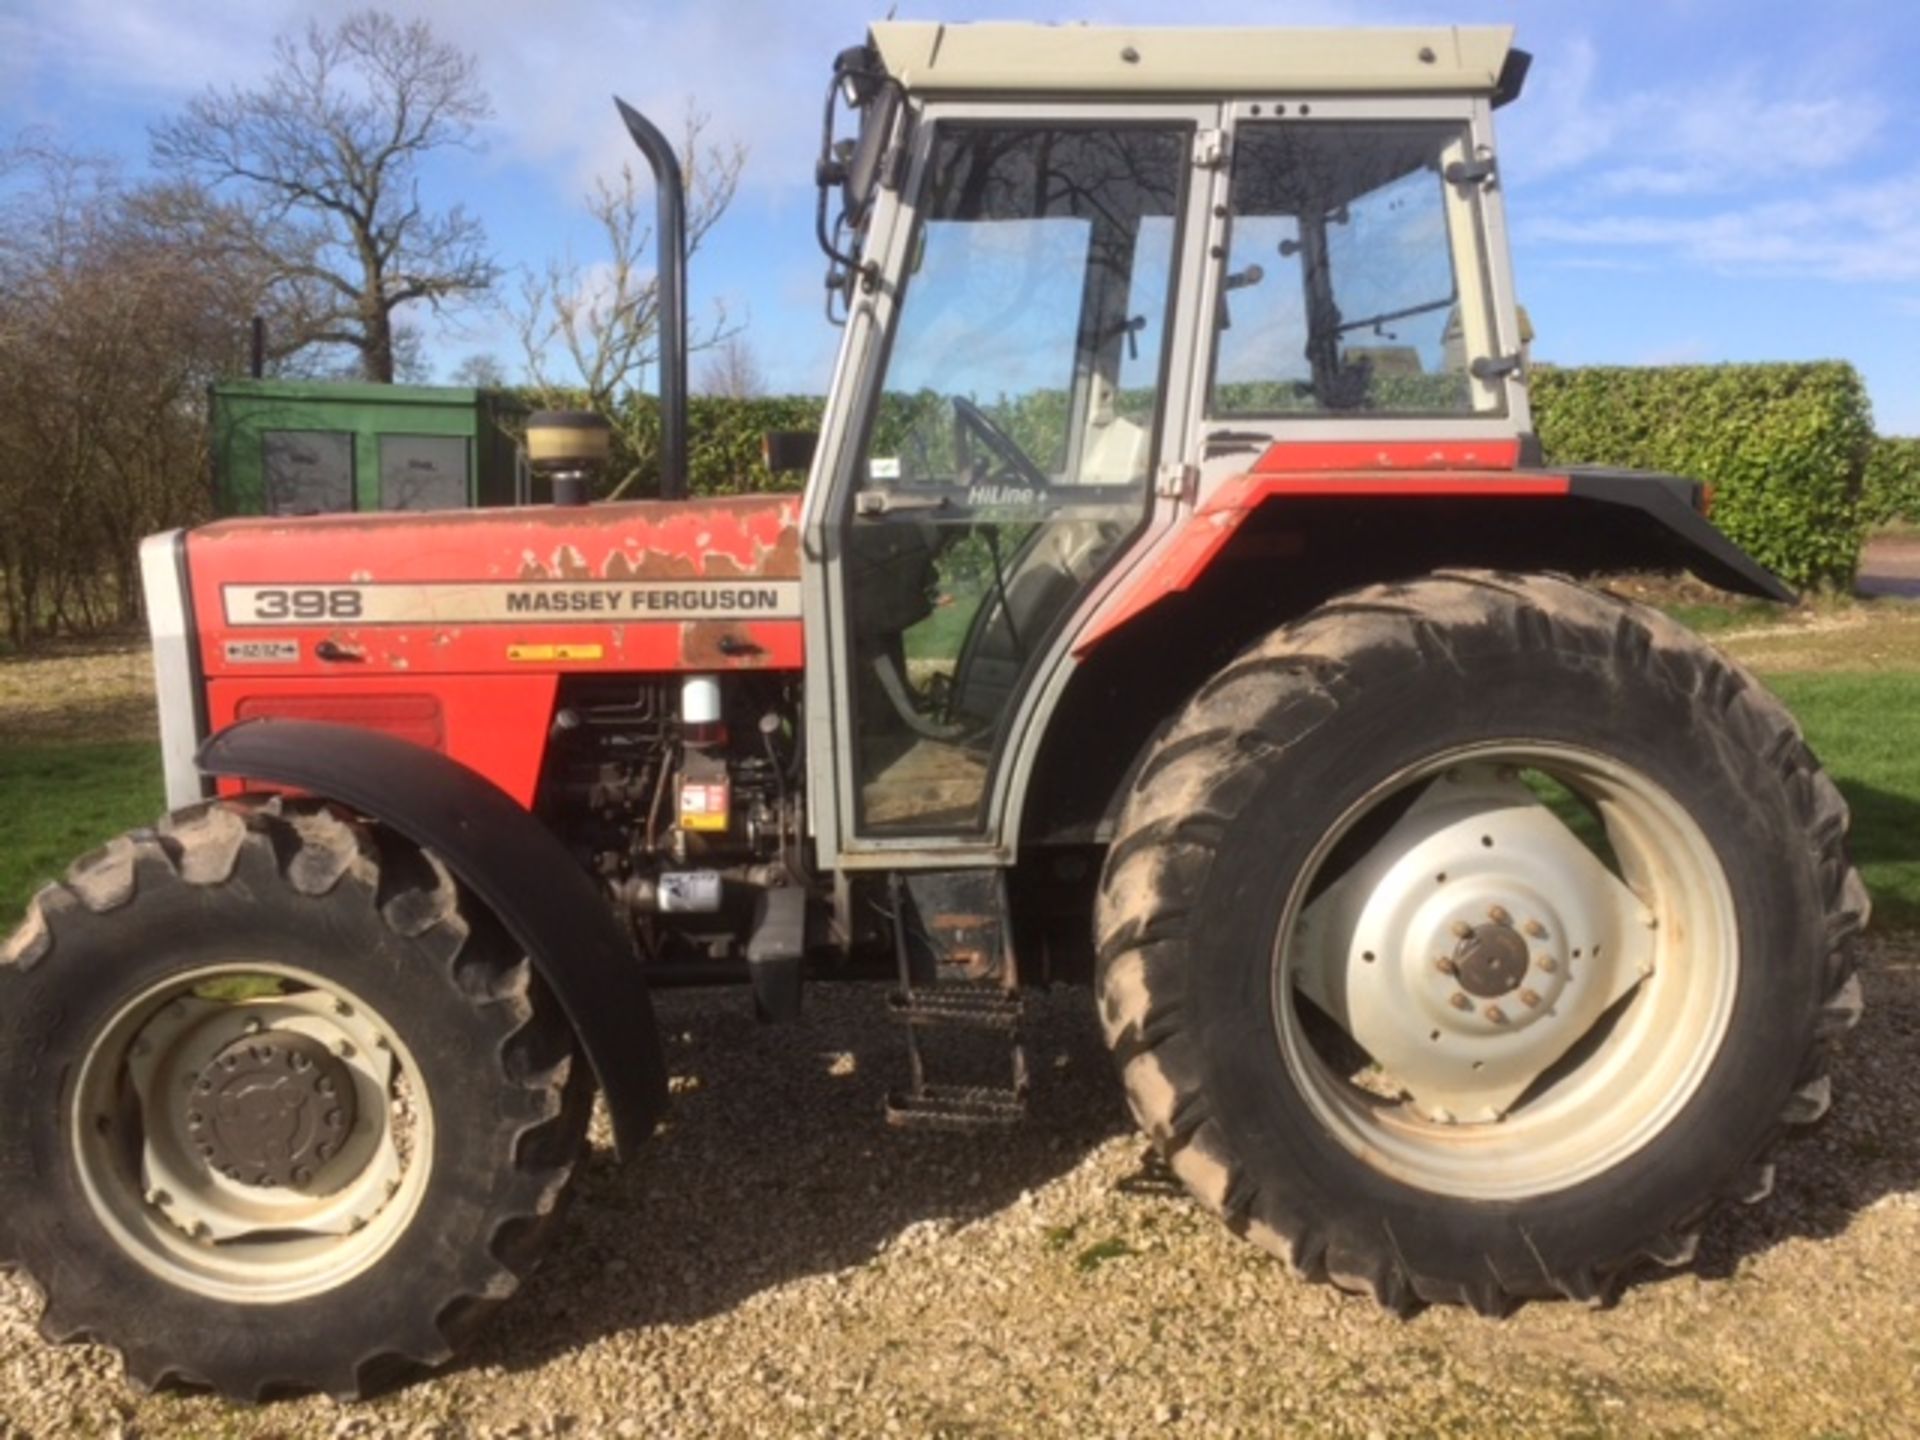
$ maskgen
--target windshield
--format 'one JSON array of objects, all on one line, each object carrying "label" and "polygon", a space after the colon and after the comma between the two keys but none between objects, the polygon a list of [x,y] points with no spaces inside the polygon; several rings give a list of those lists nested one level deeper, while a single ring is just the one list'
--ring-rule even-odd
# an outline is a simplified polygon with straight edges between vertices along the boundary
[{"label": "windshield", "polygon": [[1217,331],[1211,414],[1239,416],[1367,412],[1430,415],[1493,410],[1502,402],[1497,387],[1472,377],[1471,362],[1492,349],[1474,186],[1447,181],[1445,169],[1470,154],[1465,126],[1432,122],[1267,122],[1242,125],[1236,134],[1231,189],[1231,241]]}]

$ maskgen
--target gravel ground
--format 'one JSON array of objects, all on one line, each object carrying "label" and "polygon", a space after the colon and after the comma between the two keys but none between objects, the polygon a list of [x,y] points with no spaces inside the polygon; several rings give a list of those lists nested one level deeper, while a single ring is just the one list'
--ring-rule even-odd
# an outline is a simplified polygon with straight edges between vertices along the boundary
[{"label": "gravel ground", "polygon": [[671,1125],[636,1165],[618,1167],[597,1147],[558,1250],[464,1366],[356,1406],[311,1397],[248,1411],[202,1395],[134,1396],[105,1351],[42,1345],[24,1286],[0,1280],[0,1435],[254,1436],[1325,1435],[1539,1434],[1911,1435],[1920,1407],[1920,1337],[1912,1323],[1920,1225],[1920,938],[1876,942],[1865,969],[1868,1011],[1837,1069],[1834,1112],[1785,1155],[1775,1196],[1712,1226],[1695,1269],[1646,1277],[1608,1311],[1542,1303],[1498,1322],[1440,1309],[1396,1321],[1363,1300],[1304,1283],[1203,1216],[1144,1166],[1082,990],[1036,997],[1037,1117],[1025,1128],[984,1138],[892,1134],[880,1119],[881,1093],[903,1064],[876,988],[815,989],[801,1024],[762,1028],[735,993],[668,994],[663,1007],[677,1094]]}]

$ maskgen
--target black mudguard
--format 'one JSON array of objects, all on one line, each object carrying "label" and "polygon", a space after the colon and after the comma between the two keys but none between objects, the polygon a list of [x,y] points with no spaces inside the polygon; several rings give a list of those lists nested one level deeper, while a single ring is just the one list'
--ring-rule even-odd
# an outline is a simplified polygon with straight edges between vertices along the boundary
[{"label": "black mudguard", "polygon": [[1599,468],[1566,468],[1571,498],[1636,510],[1653,523],[1651,534],[1663,560],[1692,571],[1703,580],[1730,591],[1792,604],[1798,594],[1717,529],[1693,503],[1700,488],[1696,482],[1673,476]]},{"label": "black mudguard", "polygon": [[606,1098],[618,1151],[624,1157],[648,1137],[668,1104],[666,1070],[649,992],[634,949],[588,875],[547,827],[479,773],[439,753],[374,731],[317,722],[263,719],[239,723],[210,738],[200,749],[196,763],[210,775],[264,782],[341,802],[433,852],[496,916],[529,956],[568,1018]]}]

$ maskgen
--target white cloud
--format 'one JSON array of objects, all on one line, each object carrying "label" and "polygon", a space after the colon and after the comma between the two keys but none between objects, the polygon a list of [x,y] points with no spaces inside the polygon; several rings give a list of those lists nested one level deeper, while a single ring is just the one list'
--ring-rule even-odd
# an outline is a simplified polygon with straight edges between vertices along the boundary
[{"label": "white cloud", "polygon": [[1615,194],[1684,195],[1736,191],[1750,184],[1839,169],[1853,162],[1877,139],[1887,120],[1888,107],[1872,95],[1775,97],[1755,74],[1747,73],[1677,95],[1646,97],[1628,104],[1637,114],[1621,146],[1635,162],[1599,174],[1598,188]]},{"label": "white cloud", "polygon": [[1536,55],[1521,104],[1501,127],[1504,172],[1523,181],[1574,171],[1613,145],[1620,117],[1615,107],[1597,103],[1593,95],[1599,63],[1598,50],[1588,37],[1575,35],[1545,54]]},{"label": "white cloud", "polygon": [[1517,231],[1523,240],[1581,246],[1591,250],[1664,250],[1706,267],[1728,272],[1849,281],[1920,281],[1920,170],[1877,181],[1833,184],[1791,200],[1767,200],[1691,216],[1641,215],[1542,218],[1521,222]]},{"label": "white cloud", "polygon": [[1509,171],[1523,181],[1559,176],[1590,196],[1681,196],[1736,192],[1756,184],[1838,170],[1854,162],[1882,136],[1891,112],[1884,100],[1824,68],[1780,84],[1753,67],[1665,88],[1609,93],[1602,83],[1599,55],[1590,39],[1574,37],[1541,62],[1524,109],[1507,128]]}]

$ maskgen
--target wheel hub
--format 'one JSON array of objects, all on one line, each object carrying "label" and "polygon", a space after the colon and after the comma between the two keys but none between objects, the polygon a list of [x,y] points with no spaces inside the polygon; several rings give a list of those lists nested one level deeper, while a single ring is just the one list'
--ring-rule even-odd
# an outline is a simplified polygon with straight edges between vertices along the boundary
[{"label": "wheel hub", "polygon": [[1651,932],[1638,924],[1641,903],[1506,766],[1453,766],[1428,785],[1394,825],[1303,913],[1295,943],[1294,986],[1351,1035],[1381,1073],[1380,1083],[1408,1097],[1416,1113],[1443,1124],[1497,1121],[1652,965]]},{"label": "wheel hub", "polygon": [[1490,922],[1474,928],[1456,946],[1453,957],[1454,973],[1461,988],[1472,995],[1487,999],[1501,998],[1516,989],[1525,977],[1531,962],[1530,948],[1521,934],[1508,923]]},{"label": "wheel hub", "polygon": [[337,1153],[353,1127],[357,1109],[352,1078],[346,1067],[313,1038],[283,1029],[248,1035],[225,1046],[200,1071],[188,1096],[186,1116],[188,1137],[211,1168],[241,1184],[263,1188],[304,1188],[312,1184],[316,1172]]}]

